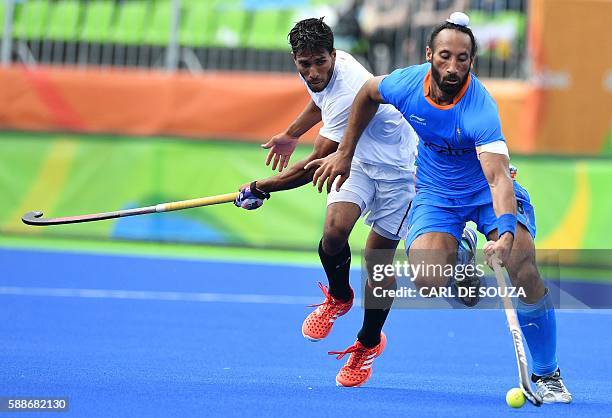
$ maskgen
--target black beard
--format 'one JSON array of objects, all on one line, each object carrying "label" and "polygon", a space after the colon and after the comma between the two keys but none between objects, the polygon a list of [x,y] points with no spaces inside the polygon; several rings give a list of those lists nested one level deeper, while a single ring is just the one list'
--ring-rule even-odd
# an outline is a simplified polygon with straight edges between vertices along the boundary
[{"label": "black beard", "polygon": [[444,81],[439,73],[432,65],[431,70],[432,76],[435,82],[442,92],[447,95],[452,97],[456,96],[463,87],[467,79],[467,74],[461,82],[454,84],[449,84]]}]

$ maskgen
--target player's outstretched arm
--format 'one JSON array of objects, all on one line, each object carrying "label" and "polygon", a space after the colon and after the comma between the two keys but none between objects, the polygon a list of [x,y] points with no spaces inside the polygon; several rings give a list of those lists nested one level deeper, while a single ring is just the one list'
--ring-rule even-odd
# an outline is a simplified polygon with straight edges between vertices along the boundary
[{"label": "player's outstretched arm", "polygon": [[305,169],[310,169],[318,167],[313,176],[313,185],[317,186],[320,193],[327,180],[327,191],[330,192],[333,183],[337,177],[341,177],[336,184],[336,190],[339,190],[343,183],[347,180],[350,175],[350,168],[352,159],[359,139],[371,120],[375,115],[380,104],[384,103],[381,95],[378,89],[380,82],[384,79],[384,75],[370,79],[365,83],[357,94],[353,102],[347,128],[336,153],[327,157],[313,161]]},{"label": "player's outstretched arm", "polygon": [[[326,156],[336,151],[339,144],[319,135],[316,140],[312,152],[304,159],[292,165],[286,170],[278,174],[265,179],[259,180],[239,186],[240,193],[235,202],[235,205],[249,210],[258,208],[262,205],[265,198],[269,197],[270,193],[283,190],[288,190],[302,186],[312,181],[315,168],[305,169],[306,165],[312,161]],[[255,196],[256,192],[260,197]]]},{"label": "player's outstretched arm", "polygon": [[497,242],[485,246],[485,253],[490,256],[495,253],[504,265],[507,261],[513,244],[516,227],[516,215],[517,211],[515,194],[512,180],[509,173],[509,159],[507,155],[488,152],[483,152],[479,155],[482,168],[489,185],[491,192],[495,214],[498,218],[498,231],[499,237]]},{"label": "player's outstretched arm", "polygon": [[272,170],[274,170],[278,167],[279,172],[282,172],[287,166],[290,158],[295,149],[300,137],[318,123],[322,120],[321,110],[311,99],[302,112],[285,131],[274,136],[266,143],[261,147],[270,150],[266,159],[266,165],[269,166],[273,161]]}]

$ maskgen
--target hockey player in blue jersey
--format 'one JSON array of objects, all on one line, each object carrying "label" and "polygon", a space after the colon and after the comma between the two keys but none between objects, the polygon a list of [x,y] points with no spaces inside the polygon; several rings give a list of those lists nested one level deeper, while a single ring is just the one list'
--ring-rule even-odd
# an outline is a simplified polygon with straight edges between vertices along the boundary
[{"label": "hockey player in blue jersey", "polygon": [[[479,229],[489,240],[484,251],[490,257],[494,255],[506,266],[514,286],[523,288],[526,294],[518,303],[517,314],[533,360],[533,381],[545,403],[569,403],[572,399],[561,378],[556,355],[556,319],[551,297],[540,277],[535,261],[535,217],[528,193],[509,176],[509,152],[502,132],[496,103],[471,70],[478,46],[464,13],[454,13],[449,20],[433,29],[426,51],[427,63],[397,70],[386,76],[376,77],[367,81],[355,98],[345,135],[337,151],[326,158],[310,162],[311,166],[319,166],[312,181],[321,191],[327,181],[328,191],[336,179],[335,187],[340,187],[350,174],[351,160],[358,140],[381,104],[388,103],[399,109],[419,135],[416,181],[417,192],[409,214],[409,230],[406,244],[412,263],[424,262],[435,265],[454,264],[458,242],[467,221],[474,221]],[[434,275],[417,277],[416,284],[418,288],[437,288],[447,286],[448,278]]]}]

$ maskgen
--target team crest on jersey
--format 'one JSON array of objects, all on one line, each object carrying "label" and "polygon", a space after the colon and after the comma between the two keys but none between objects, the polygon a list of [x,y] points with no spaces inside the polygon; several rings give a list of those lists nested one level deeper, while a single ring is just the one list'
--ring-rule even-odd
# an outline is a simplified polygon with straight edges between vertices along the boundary
[{"label": "team crest on jersey", "polygon": [[412,113],[409,117],[409,121],[423,126],[426,126],[426,120],[413,114]]}]

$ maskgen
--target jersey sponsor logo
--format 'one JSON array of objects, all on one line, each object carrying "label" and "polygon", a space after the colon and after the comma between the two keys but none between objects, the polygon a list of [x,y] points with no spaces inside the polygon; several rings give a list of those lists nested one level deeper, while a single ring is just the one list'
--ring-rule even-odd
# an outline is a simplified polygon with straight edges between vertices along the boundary
[{"label": "jersey sponsor logo", "polygon": [[427,148],[438,153],[438,154],[442,154],[448,156],[462,156],[471,152],[475,152],[475,148],[453,148],[449,145],[445,146],[438,145],[434,143],[426,141],[422,141],[423,145]]},{"label": "jersey sponsor logo", "polygon": [[409,121],[420,125],[425,126],[427,125],[425,119],[417,116],[413,114],[412,113],[409,117]]}]

